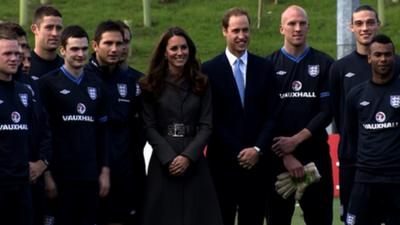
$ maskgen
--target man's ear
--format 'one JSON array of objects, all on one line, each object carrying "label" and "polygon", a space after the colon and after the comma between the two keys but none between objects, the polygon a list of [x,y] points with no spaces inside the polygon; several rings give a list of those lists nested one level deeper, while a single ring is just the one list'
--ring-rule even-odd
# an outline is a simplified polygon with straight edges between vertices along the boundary
[{"label": "man's ear", "polygon": [[98,44],[94,39],[93,41],[92,39],[91,44],[93,51],[95,51],[96,52],[98,48]]},{"label": "man's ear", "polygon": [[31,28],[32,33],[36,35],[39,29],[39,28],[37,24],[33,24],[32,23]]},{"label": "man's ear", "polygon": [[60,53],[64,58],[65,54],[65,48],[62,46],[60,46],[59,51]]}]

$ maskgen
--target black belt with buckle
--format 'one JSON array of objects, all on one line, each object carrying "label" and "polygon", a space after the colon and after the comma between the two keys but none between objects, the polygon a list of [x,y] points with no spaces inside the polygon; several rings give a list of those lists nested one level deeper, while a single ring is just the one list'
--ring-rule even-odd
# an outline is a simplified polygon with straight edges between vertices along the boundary
[{"label": "black belt with buckle", "polygon": [[172,137],[180,138],[190,136],[194,136],[195,134],[195,130],[193,127],[193,126],[186,125],[182,123],[172,123],[166,127],[165,134],[166,135]]}]

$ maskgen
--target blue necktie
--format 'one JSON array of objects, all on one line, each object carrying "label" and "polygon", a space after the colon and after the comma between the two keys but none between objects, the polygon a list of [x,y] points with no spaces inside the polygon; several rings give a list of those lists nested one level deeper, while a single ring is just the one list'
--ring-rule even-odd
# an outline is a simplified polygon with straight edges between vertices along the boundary
[{"label": "blue necktie", "polygon": [[235,60],[234,67],[233,73],[234,71],[234,76],[237,86],[241,100],[242,106],[244,106],[244,93],[245,89],[244,84],[244,79],[242,71],[241,72],[240,67],[243,63],[243,61],[239,58]]}]

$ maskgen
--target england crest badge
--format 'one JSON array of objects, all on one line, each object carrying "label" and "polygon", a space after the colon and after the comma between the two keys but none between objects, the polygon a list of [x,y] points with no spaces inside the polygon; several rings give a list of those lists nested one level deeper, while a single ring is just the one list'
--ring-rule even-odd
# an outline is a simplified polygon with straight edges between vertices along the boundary
[{"label": "england crest badge", "polygon": [[346,224],[350,225],[354,225],[356,222],[356,216],[352,214],[348,213],[346,219]]},{"label": "england crest badge", "polygon": [[118,83],[117,86],[118,91],[121,97],[124,98],[127,96],[128,92],[127,84],[123,83]]},{"label": "england crest badge", "polygon": [[319,75],[320,71],[320,66],[318,65],[308,65],[308,72],[311,77],[315,77]]},{"label": "england crest badge", "polygon": [[135,95],[138,96],[141,94],[141,89],[139,85],[139,84],[136,83],[136,91]]},{"label": "england crest badge", "polygon": [[93,87],[87,87],[87,91],[89,95],[89,97],[93,100],[95,100],[97,97],[97,89]]},{"label": "england crest badge", "polygon": [[24,93],[20,93],[19,96],[22,104],[26,107],[28,107],[28,94]]},{"label": "england crest badge", "polygon": [[390,98],[390,105],[394,108],[399,108],[400,106],[400,95],[391,95]]}]

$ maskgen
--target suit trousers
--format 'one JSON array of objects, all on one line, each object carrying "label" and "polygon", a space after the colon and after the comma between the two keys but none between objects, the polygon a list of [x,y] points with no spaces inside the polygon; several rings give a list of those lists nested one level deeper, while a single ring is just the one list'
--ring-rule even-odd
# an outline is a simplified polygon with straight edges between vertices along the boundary
[{"label": "suit trousers", "polygon": [[224,225],[234,225],[236,216],[237,216],[238,225],[263,225],[264,221],[264,215],[266,204],[266,184],[267,176],[265,175],[260,162],[259,164],[250,170],[240,168],[239,165],[235,166],[234,171],[228,175],[211,167],[211,171],[218,196],[222,216]]}]

